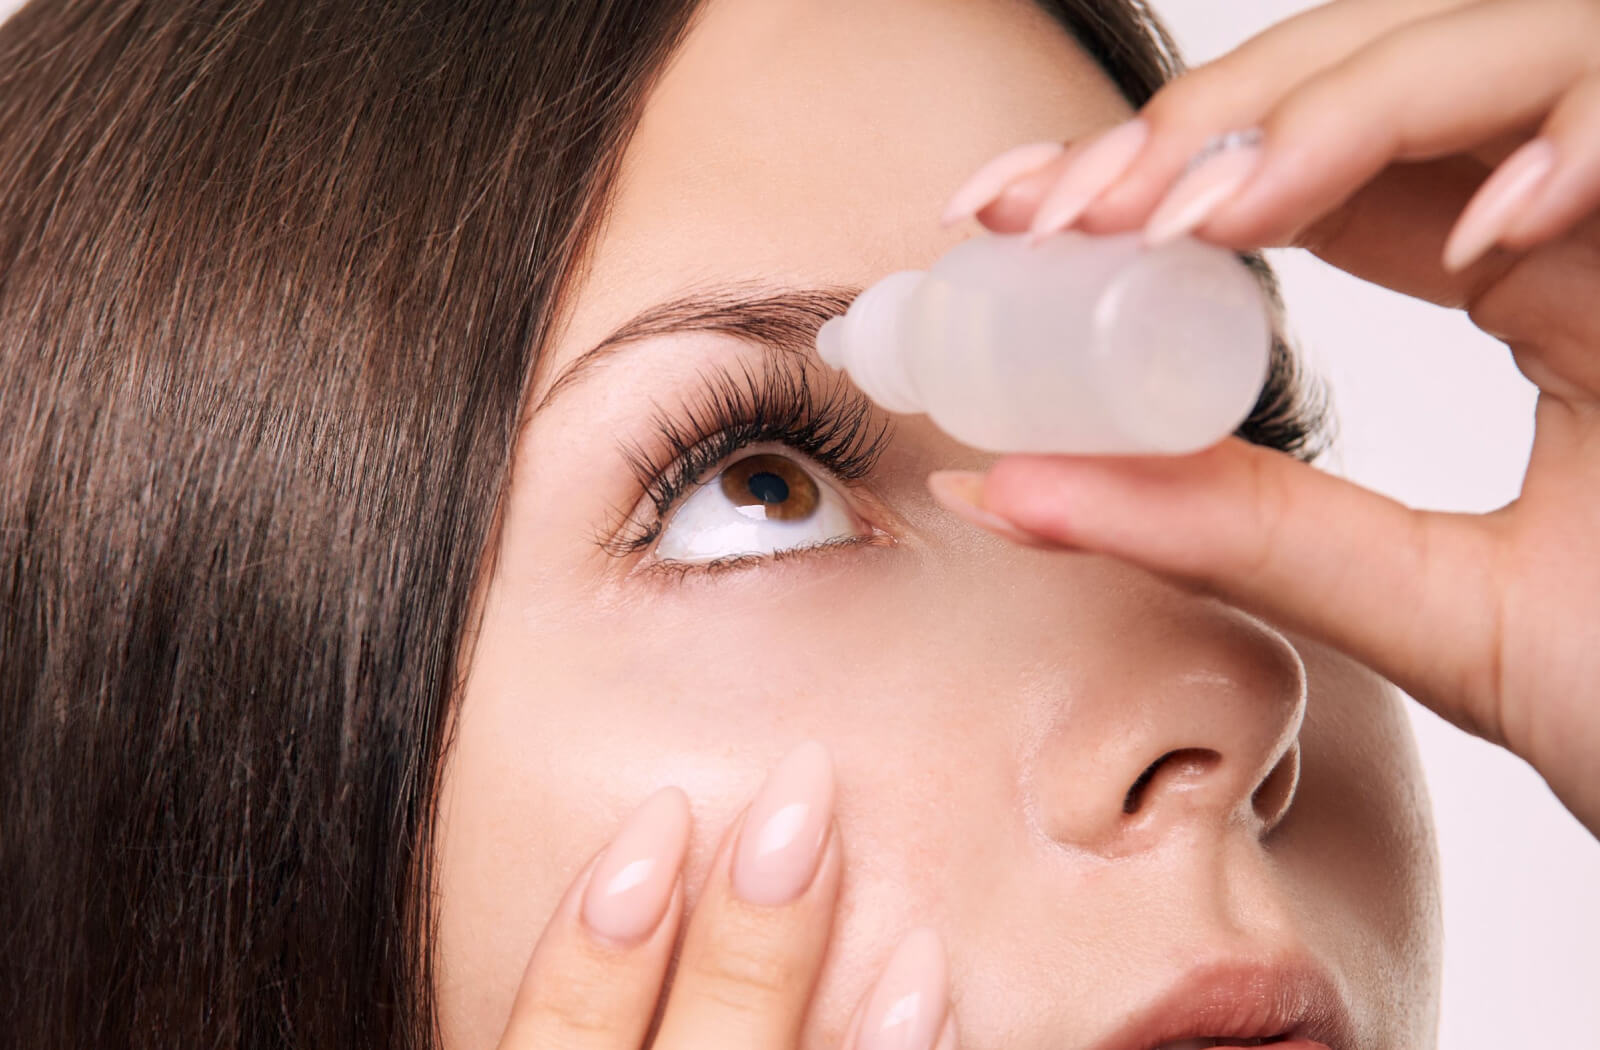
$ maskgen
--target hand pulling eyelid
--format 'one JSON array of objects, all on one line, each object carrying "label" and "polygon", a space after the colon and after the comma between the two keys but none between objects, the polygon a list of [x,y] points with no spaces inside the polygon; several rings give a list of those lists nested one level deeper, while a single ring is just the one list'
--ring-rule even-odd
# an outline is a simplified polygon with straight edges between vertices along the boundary
[{"label": "hand pulling eyelid", "polygon": [[1216,444],[1249,416],[1268,374],[1272,334],[1266,301],[1256,276],[1230,251],[1186,237],[1148,248],[1137,233],[1097,236],[1069,230],[1029,245],[1026,235],[981,235],[958,244],[925,271],[902,271],[887,276],[861,293],[843,316],[828,320],[817,334],[818,352],[827,365],[845,370],[864,393],[890,412],[925,412],[945,432],[971,446],[991,451],[1090,454],[1184,454]]}]

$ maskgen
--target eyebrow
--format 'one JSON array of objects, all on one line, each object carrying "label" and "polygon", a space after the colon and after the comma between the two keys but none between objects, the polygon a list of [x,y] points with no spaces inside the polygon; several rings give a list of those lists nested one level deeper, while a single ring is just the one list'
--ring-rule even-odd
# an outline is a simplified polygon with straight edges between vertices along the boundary
[{"label": "eyebrow", "polygon": [[786,286],[760,282],[719,283],[646,307],[562,369],[529,415],[543,411],[563,392],[578,383],[594,366],[640,340],[671,333],[705,331],[730,334],[779,354],[809,355],[814,351],[817,331],[826,320],[844,313],[863,288],[845,285]]}]

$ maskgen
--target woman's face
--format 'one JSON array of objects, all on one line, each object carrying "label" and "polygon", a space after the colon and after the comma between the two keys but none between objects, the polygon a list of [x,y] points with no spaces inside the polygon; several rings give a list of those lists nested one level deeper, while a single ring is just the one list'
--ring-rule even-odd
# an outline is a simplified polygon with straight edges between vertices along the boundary
[{"label": "woman's face", "polygon": [[[1353,1049],[1432,1045],[1437,957],[1435,874],[1426,800],[1397,692],[1342,656],[1106,558],[1013,547],[942,512],[923,488],[928,471],[988,462],[915,418],[868,414],[803,348],[838,291],[928,263],[974,230],[939,228],[946,196],[979,162],[1018,142],[1075,137],[1128,115],[1108,80],[1045,13],[1021,0],[710,0],[651,97],[626,155],[618,194],[534,385],[535,411],[523,435],[448,765],[441,809],[439,1000],[451,1050],[494,1045],[530,950],[563,889],[633,807],[663,784],[684,787],[697,820],[685,877],[691,908],[715,843],[775,761],[810,737],[830,747],[838,775],[837,819],[847,860],[834,935],[804,1045],[836,1047],[853,1007],[902,933],[924,923],[943,933],[963,1045],[971,1050],[1087,1049],[1200,970],[1237,964],[1320,968],[1340,989],[1354,1017]],[[566,371],[641,310],[711,289],[716,301],[667,312],[699,329],[646,332]],[[1184,752],[1144,785],[1132,815],[1123,806],[1144,770],[1172,751]],[[677,465],[670,437],[710,443]],[[653,499],[686,486],[659,526]],[[1276,816],[1297,759],[1300,777],[1287,812]],[[788,556],[726,559],[789,547]]]}]

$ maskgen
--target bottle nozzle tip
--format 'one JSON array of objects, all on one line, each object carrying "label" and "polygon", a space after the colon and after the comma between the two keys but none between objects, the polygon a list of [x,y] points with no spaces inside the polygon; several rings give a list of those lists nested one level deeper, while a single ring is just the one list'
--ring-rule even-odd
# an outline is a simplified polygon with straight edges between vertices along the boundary
[{"label": "bottle nozzle tip", "polygon": [[816,341],[819,355],[824,362],[835,369],[843,367],[843,330],[845,318],[841,315],[825,321],[818,331]]}]

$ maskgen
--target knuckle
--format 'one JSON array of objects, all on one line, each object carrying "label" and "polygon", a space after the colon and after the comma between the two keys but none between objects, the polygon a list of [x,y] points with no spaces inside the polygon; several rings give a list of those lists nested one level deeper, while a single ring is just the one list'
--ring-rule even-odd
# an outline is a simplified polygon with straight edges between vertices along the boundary
[{"label": "knuckle", "polygon": [[526,1013],[535,1020],[540,1028],[586,1035],[601,1035],[615,1032],[621,1024],[614,987],[610,981],[595,974],[568,973],[545,975],[533,986]]},{"label": "knuckle", "polygon": [[1227,111],[1226,99],[1231,90],[1231,83],[1224,70],[1212,63],[1194,69],[1164,84],[1144,105],[1141,112],[1154,127],[1167,129],[1210,128]]},{"label": "knuckle", "polygon": [[754,1009],[791,994],[804,981],[804,967],[791,948],[768,933],[753,931],[745,924],[736,923],[729,929],[711,932],[694,964],[694,982],[730,1007],[743,1010]]},{"label": "knuckle", "polygon": [[1281,560],[1291,516],[1291,493],[1282,475],[1268,456],[1253,453],[1248,460],[1248,491],[1252,494],[1247,504],[1253,509],[1254,521],[1249,533],[1252,543],[1236,552],[1237,562],[1233,572],[1241,579],[1257,583],[1270,579]]}]

